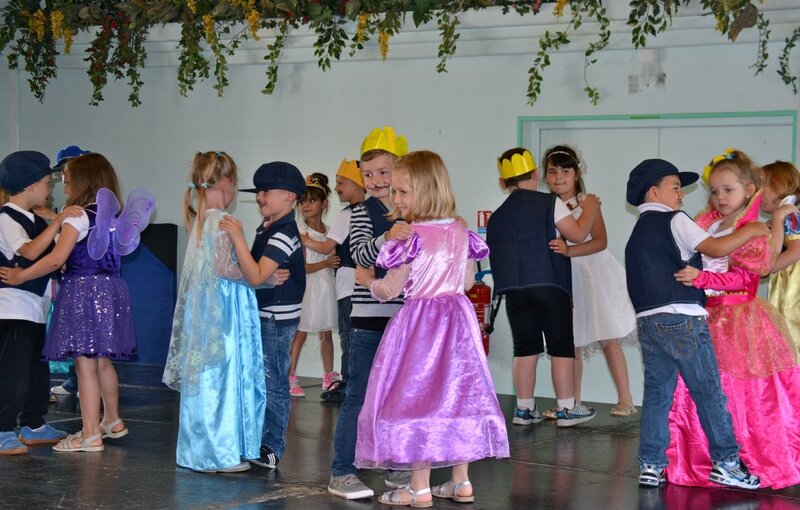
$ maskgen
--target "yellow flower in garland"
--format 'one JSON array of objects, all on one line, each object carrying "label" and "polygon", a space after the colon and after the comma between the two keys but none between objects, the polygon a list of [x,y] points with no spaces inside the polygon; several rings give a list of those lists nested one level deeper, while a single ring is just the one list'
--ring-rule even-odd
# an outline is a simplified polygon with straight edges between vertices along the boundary
[{"label": "yellow flower in garland", "polygon": [[186,4],[188,8],[192,13],[192,14],[196,14],[197,7],[196,4],[195,0],[187,0]]},{"label": "yellow flower in garland", "polygon": [[29,28],[31,32],[35,33],[38,41],[43,41],[45,35],[46,25],[46,16],[43,11],[39,8],[29,19]]},{"label": "yellow flower in garland", "polygon": [[72,29],[68,27],[63,29],[64,45],[65,43],[64,50],[67,55],[70,53],[74,33]]},{"label": "yellow flower in garland", "polygon": [[245,10],[249,12],[255,9],[255,0],[247,0],[246,7],[245,5]]},{"label": "yellow flower in garland", "polygon": [[553,10],[553,14],[557,17],[561,17],[564,13],[564,10],[567,5],[568,1],[569,0],[557,0]]},{"label": "yellow flower in garland", "polygon": [[254,9],[250,10],[247,16],[247,21],[250,33],[253,39],[257,41],[261,38],[256,34],[260,27],[260,13]]},{"label": "yellow flower in garland", "polygon": [[52,12],[51,17],[51,28],[54,38],[60,38],[63,34],[63,30],[62,25],[64,18],[64,14],[60,11],[57,10]]},{"label": "yellow flower in garland", "polygon": [[364,42],[369,16],[364,13],[360,14],[359,13],[356,32],[356,43],[360,44]]},{"label": "yellow flower in garland", "polygon": [[242,0],[228,0],[228,3],[233,7],[241,7],[243,3]]},{"label": "yellow flower in garland", "polygon": [[211,14],[207,14],[202,17],[205,37],[205,39],[210,43],[216,42],[215,24],[213,16]]},{"label": "yellow flower in garland", "polygon": [[379,50],[382,60],[385,61],[387,57],[389,49],[389,42],[390,34],[384,31],[380,31],[378,40],[379,44]]}]

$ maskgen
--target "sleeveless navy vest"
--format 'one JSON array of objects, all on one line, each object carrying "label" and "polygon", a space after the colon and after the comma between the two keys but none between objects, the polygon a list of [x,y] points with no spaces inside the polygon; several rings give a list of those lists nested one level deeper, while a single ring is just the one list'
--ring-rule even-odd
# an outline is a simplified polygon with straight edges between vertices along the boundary
[{"label": "sleeveless navy vest", "polygon": [[[21,225],[30,239],[33,240],[45,230],[48,225],[44,219],[34,214],[34,222],[22,213],[11,207],[5,206],[0,209],[0,213],[5,213],[16,222]],[[18,286],[13,286],[0,282],[0,287],[5,288],[12,287],[31,292],[40,296],[44,295],[50,280],[53,274],[49,274],[39,278],[28,281]],[[31,261],[19,255],[14,254],[10,260],[0,253],[0,266],[5,267],[13,267],[17,265],[22,268],[27,268],[33,265],[37,261],[52,251],[56,243],[52,242],[36,260]]]},{"label": "sleeveless navy vest", "polygon": [[[271,288],[262,288],[256,289],[256,298],[260,309],[270,305],[285,304],[296,304],[302,302],[306,284],[305,269],[305,263],[302,249],[297,249],[284,261],[277,268],[282,269],[289,269],[290,277],[281,285]],[[264,252],[271,237],[279,230],[285,231],[288,235],[299,240],[300,236],[293,211],[271,225],[265,230],[263,225],[259,227],[251,249],[251,254],[254,260],[258,262],[264,254]]]},{"label": "sleeveless navy vest", "polygon": [[635,311],[639,313],[672,304],[696,304],[701,306],[705,305],[705,296],[702,290],[686,286],[675,280],[674,273],[688,265],[702,270],[702,261],[701,254],[697,253],[688,261],[682,260],[680,250],[675,242],[670,225],[675,214],[686,214],[681,211],[646,211],[640,215],[625,249],[626,273],[628,292]]},{"label": "sleeveless navy vest", "polygon": [[[340,267],[355,268],[355,263],[352,258],[350,251],[350,238],[349,234],[342,243],[336,245],[335,250],[336,255],[340,258]],[[355,205],[351,204],[344,209],[350,209],[351,213],[354,206]]]},{"label": "sleeveless navy vest", "polygon": [[571,266],[570,259],[554,252],[549,247],[549,241],[557,237],[554,221],[555,195],[517,188],[490,217],[487,226],[487,243],[490,249],[490,264],[496,292],[500,294],[510,291],[534,287],[557,287],[571,295],[572,291]]},{"label": "sleeveless navy vest", "polygon": [[[382,235],[390,229],[394,222],[389,220],[386,216],[389,212],[385,205],[378,199],[370,197],[363,202],[372,224],[373,238]],[[386,270],[375,266],[375,275],[378,279],[383,278],[386,274]]]}]

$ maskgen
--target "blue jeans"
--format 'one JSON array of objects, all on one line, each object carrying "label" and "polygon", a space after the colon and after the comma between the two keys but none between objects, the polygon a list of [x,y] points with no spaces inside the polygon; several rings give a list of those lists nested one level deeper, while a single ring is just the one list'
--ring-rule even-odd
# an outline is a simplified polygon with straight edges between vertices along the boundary
[{"label": "blue jeans", "polygon": [[357,470],[354,465],[357,434],[358,417],[364,402],[367,384],[373,361],[382,336],[384,332],[359,329],[352,329],[350,341],[349,376],[345,398],[341,407],[334,440],[334,457],[332,465],[332,476],[341,476],[349,474],[355,474]]},{"label": "blue jeans", "polygon": [[640,443],[638,458],[639,465],[652,464],[659,468],[666,467],[668,461],[665,453],[670,441],[668,418],[673,399],[679,372],[696,406],[699,419],[709,443],[709,452],[712,460],[727,461],[738,459],[738,450],[731,418],[726,406],[727,399],[721,388],[718,367],[705,317],[661,313],[636,319],[644,366],[644,393],[642,409]]},{"label": "blue jeans", "polygon": [[261,317],[262,346],[266,376],[267,400],[264,427],[261,443],[271,449],[280,460],[285,450],[285,436],[290,414],[290,392],[288,379],[290,364],[290,346],[298,325],[299,319],[277,322],[272,318],[268,319]]},{"label": "blue jeans", "polygon": [[352,309],[351,295],[338,300],[338,321],[341,352],[341,368],[340,368],[342,379],[346,382],[349,378],[349,357],[351,330],[351,321],[350,316]]}]

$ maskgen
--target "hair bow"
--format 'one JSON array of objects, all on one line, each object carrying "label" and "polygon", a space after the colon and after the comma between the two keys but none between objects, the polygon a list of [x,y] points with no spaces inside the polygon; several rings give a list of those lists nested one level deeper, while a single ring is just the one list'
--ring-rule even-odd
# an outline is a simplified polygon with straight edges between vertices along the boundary
[{"label": "hair bow", "polygon": [[710,183],[709,182],[711,172],[714,166],[721,161],[726,160],[730,160],[735,158],[735,152],[738,150],[733,148],[728,148],[724,153],[716,156],[712,158],[709,164],[704,167],[703,175],[703,179],[706,184]]}]

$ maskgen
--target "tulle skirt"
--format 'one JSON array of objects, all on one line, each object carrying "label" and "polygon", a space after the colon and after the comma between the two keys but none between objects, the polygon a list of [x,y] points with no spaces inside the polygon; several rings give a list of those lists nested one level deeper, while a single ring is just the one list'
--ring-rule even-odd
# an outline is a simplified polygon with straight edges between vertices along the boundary
[{"label": "tulle skirt", "polygon": [[136,350],[135,331],[130,299],[127,285],[121,277],[104,275],[66,277],[57,295],[45,344],[42,355],[47,360],[62,361],[69,357],[107,357],[117,359],[128,359]]},{"label": "tulle skirt", "polygon": [[391,320],[378,348],[370,375],[364,404],[359,417],[355,463],[359,468],[379,468],[403,470],[444,467],[491,457],[501,458],[510,456],[505,421],[501,413],[481,342],[481,337],[474,310],[464,294],[455,294],[441,297],[408,300]]}]

